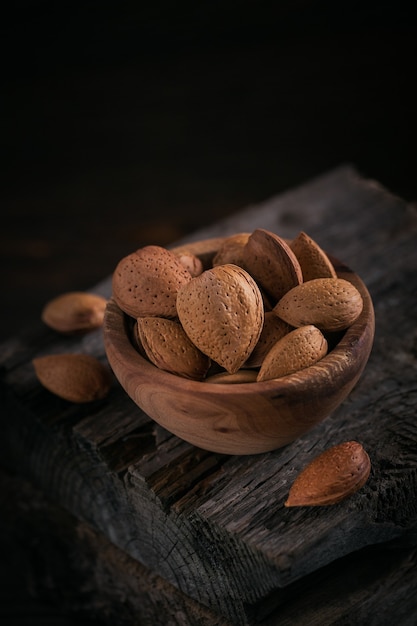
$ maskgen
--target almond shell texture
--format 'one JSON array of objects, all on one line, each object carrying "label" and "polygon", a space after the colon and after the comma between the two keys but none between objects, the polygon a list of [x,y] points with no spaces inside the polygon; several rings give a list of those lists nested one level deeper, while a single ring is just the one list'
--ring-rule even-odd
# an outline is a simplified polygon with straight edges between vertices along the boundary
[{"label": "almond shell texture", "polygon": [[177,300],[177,311],[179,319],[186,333],[194,344],[205,354],[230,373],[235,373],[247,359],[258,341],[264,321],[264,312],[261,294],[255,281],[245,270],[233,264],[225,264],[207,270],[179,290]]},{"label": "almond shell texture", "polygon": [[298,259],[302,272],[304,282],[317,278],[336,278],[337,275],[333,265],[327,255],[315,241],[304,232],[302,230],[295,239],[290,243],[290,247]]},{"label": "almond shell texture", "polygon": [[327,341],[320,330],[313,325],[309,325],[292,330],[280,339],[271,349],[265,357],[258,374],[257,381],[263,381],[282,377],[291,374],[315,364],[326,355],[328,347]]},{"label": "almond shell texture", "polygon": [[336,504],[359,490],[367,482],[371,468],[371,464],[369,456],[361,444],[355,441],[348,441],[329,448],[312,460],[300,473],[291,486],[285,506],[289,507],[298,506],[319,506]]},{"label": "almond shell texture", "polygon": [[181,286],[190,281],[192,277],[175,253],[159,246],[150,245],[139,249],[120,260],[113,274],[112,283],[113,297],[120,308],[133,318],[153,316],[172,318],[176,317],[176,299],[178,290]]},{"label": "almond shell texture", "polygon": [[274,311],[266,311],[264,314],[264,324],[258,341],[254,349],[245,363],[245,367],[261,367],[266,355],[277,342],[288,333],[294,329],[288,324],[275,315]]},{"label": "almond shell texture", "polygon": [[184,251],[184,252],[176,254],[181,264],[190,274],[193,277],[200,275],[204,270],[203,264],[200,258],[193,253]]},{"label": "almond shell texture", "polygon": [[257,282],[276,302],[288,291],[295,286],[301,283],[303,279],[300,265],[294,253],[285,240],[275,234],[263,229],[256,229],[249,238],[243,252],[243,266]]},{"label": "almond shell texture", "polygon": [[107,299],[99,295],[85,292],[76,291],[64,293],[49,301],[44,307],[41,314],[41,318],[44,323],[57,332],[66,334],[79,333],[86,333],[101,327],[103,324],[105,309],[107,304]]},{"label": "almond shell texture", "polygon": [[38,381],[54,395],[73,403],[84,403],[104,398],[109,392],[113,379],[110,371],[103,363],[93,356],[85,354],[54,354],[35,358],[33,364]]},{"label": "almond shell texture", "polygon": [[137,319],[137,330],[142,347],[150,361],[159,368],[181,376],[195,380],[203,380],[210,366],[210,359],[205,355],[191,342],[178,321],[163,318],[151,317]]},{"label": "almond shell texture", "polygon": [[292,326],[297,327],[312,324],[324,331],[334,332],[346,329],[356,321],[363,309],[363,300],[357,288],[347,280],[339,278],[318,278],[303,283],[293,288],[283,296],[273,309],[278,316]]}]

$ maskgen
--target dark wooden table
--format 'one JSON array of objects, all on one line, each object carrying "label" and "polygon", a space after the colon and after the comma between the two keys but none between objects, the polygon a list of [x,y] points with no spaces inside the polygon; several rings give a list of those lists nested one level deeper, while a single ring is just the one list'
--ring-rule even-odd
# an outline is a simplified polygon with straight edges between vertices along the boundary
[{"label": "dark wooden table", "polygon": [[[187,237],[191,240],[263,227],[290,238],[303,228],[329,252],[342,259],[363,278],[373,298],[376,315],[376,342],[362,379],[344,404],[327,420],[290,446],[267,454],[251,456],[226,456],[199,450],[160,429],[128,399],[116,381],[107,399],[76,407],[43,390],[36,379],[31,360],[41,354],[81,351],[105,359],[101,330],[81,338],[62,338],[39,322],[3,344],[0,354],[1,376],[2,539],[17,560],[32,595],[57,602],[69,613],[112,626],[144,624],[207,625],[247,624],[288,625],[306,624],[409,625],[417,622],[417,443],[416,398],[417,344],[416,323],[417,215],[415,209],[374,181],[362,179],[352,167],[346,165],[286,193],[246,209]],[[282,506],[293,478],[309,459],[330,445],[349,439],[361,441],[371,457],[372,473],[364,489],[333,507],[286,509]],[[110,296],[110,278],[105,278],[93,291]]]}]

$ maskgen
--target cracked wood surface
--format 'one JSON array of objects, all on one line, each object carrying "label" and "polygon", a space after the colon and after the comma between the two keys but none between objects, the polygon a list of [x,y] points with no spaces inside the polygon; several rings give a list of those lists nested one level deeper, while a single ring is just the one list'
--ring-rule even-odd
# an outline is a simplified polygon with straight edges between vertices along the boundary
[{"label": "cracked wood surface", "polygon": [[[244,210],[193,235],[188,241],[265,228],[290,239],[303,229],[329,253],[343,260],[363,279],[371,294],[375,308],[376,332],[372,354],[360,382],[340,408],[324,422],[286,448],[264,454],[244,457],[215,454],[197,449],[162,430],[135,406],[115,382],[108,398],[87,406],[75,406],[54,397],[36,382],[31,360],[35,355],[84,351],[105,360],[101,330],[80,338],[61,337],[38,322],[1,346],[2,437],[0,447],[5,466],[29,479],[51,499],[107,537],[112,543],[193,599],[234,623],[251,623],[275,595],[326,566],[362,548],[393,540],[415,538],[417,515],[417,424],[415,419],[417,347],[416,311],[417,223],[416,209],[389,193],[376,182],[362,179],[351,166],[343,166],[294,190]],[[361,441],[370,456],[373,468],[367,484],[349,499],[333,507],[285,509],[283,505],[292,482],[305,463],[329,446],[350,439]],[[109,277],[93,289],[106,296],[110,295]]]}]

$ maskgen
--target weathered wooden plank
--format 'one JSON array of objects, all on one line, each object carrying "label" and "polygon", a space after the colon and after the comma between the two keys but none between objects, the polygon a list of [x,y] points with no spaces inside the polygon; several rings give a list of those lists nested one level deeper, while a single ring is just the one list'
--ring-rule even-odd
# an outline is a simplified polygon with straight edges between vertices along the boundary
[{"label": "weathered wooden plank", "polygon": [[[5,595],[0,610],[0,619],[7,623],[12,605],[14,614],[31,623],[68,624],[67,616],[84,625],[137,626],[231,626],[230,622],[213,613],[181,592],[114,545],[102,534],[64,510],[25,480],[0,471],[0,545],[3,557],[10,563],[8,579],[14,578],[13,592],[18,581],[25,581],[27,589],[21,590],[19,606]],[[417,549],[391,542],[372,546],[352,554],[295,583],[285,590],[285,602],[282,603],[282,590],[277,590],[254,608],[254,620],[268,626],[329,626],[337,624],[355,624],[359,626],[414,626],[417,612]],[[34,615],[25,598],[42,603]],[[2,591],[10,594],[10,585],[5,579]]]},{"label": "weathered wooden plank", "polygon": [[[200,626],[231,626],[230,622],[219,617],[172,586],[111,543],[104,535],[47,499],[45,495],[28,482],[0,471],[0,545],[3,554],[9,555],[18,571],[17,579],[23,575],[28,584],[28,591],[33,599],[42,600],[45,605],[44,620],[40,614],[36,622],[43,625],[62,623],[64,616],[72,616],[75,623],[94,625],[125,626],[192,626],[196,623]],[[0,605],[0,621],[7,625],[9,616]],[[34,616],[30,615],[23,623],[32,624]]]},{"label": "weathered wooden plank", "polygon": [[[36,354],[63,351],[84,351],[104,357],[101,335],[65,340],[42,329],[6,344],[1,361],[3,402],[11,419],[2,421],[4,456],[11,468],[19,470],[75,515],[103,532],[112,542],[192,598],[238,624],[251,623],[263,599],[361,547],[405,536],[417,522],[417,431],[415,418],[416,382],[416,310],[417,222],[416,211],[372,181],[364,181],[351,167],[343,167],[293,191],[243,211],[188,238],[212,237],[262,227],[292,238],[301,228],[315,238],[325,249],[350,265],[366,282],[374,302],[377,326],[375,345],[363,378],[345,403],[325,422],[283,450],[251,457],[231,457],[203,452],[160,431],[121,391],[116,382],[107,401],[83,409],[52,398],[37,386],[29,360]],[[351,438],[361,441],[370,454],[373,467],[370,479],[362,490],[340,505],[318,509],[285,509],[283,503],[293,479],[307,461],[329,445]],[[110,282],[107,278],[96,290],[109,295]]]}]

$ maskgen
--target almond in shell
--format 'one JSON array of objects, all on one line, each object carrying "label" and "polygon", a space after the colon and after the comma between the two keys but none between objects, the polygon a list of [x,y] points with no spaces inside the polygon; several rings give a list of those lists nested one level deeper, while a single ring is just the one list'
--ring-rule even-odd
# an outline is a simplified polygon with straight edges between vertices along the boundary
[{"label": "almond in shell", "polygon": [[178,289],[192,279],[191,274],[184,267],[176,254],[162,247],[150,245],[139,249],[120,260],[114,272],[112,279],[113,296],[120,309],[134,318],[152,316],[172,318],[176,317],[176,300]]},{"label": "almond in shell", "polygon": [[293,288],[283,296],[273,309],[276,315],[294,327],[298,327],[312,324],[324,331],[334,332],[344,330],[354,323],[362,312],[363,302],[360,292],[353,284],[343,278],[318,278],[303,283]]},{"label": "almond in shell", "polygon": [[261,366],[266,355],[278,341],[294,328],[285,322],[278,317],[271,311],[266,311],[264,315],[264,324],[258,341],[254,349],[245,364],[245,368],[257,367]]},{"label": "almond in shell", "polygon": [[260,286],[276,302],[288,291],[303,281],[302,272],[300,265],[294,253],[285,240],[275,234],[263,229],[256,229],[249,238],[243,252],[243,265]]},{"label": "almond in shell", "polygon": [[315,364],[327,354],[328,345],[325,338],[319,329],[312,325],[308,325],[291,331],[279,340],[271,349],[265,357],[258,374],[257,378],[258,382],[282,377],[291,374]]},{"label": "almond in shell", "polygon": [[56,396],[73,403],[85,403],[104,398],[108,393],[112,384],[113,380],[110,370],[103,363],[93,356],[85,354],[55,354],[38,357],[32,360],[37,378],[42,385]]},{"label": "almond in shell", "polygon": [[197,256],[191,252],[184,251],[177,254],[181,264],[190,274],[193,277],[200,275],[204,269],[202,260]]},{"label": "almond in shell", "polygon": [[304,282],[317,278],[336,278],[337,276],[335,269],[329,258],[319,245],[309,236],[305,232],[301,231],[295,239],[290,243],[290,247],[298,259],[302,272]]},{"label": "almond in shell", "polygon": [[204,353],[230,373],[234,373],[239,370],[250,354],[258,341],[264,321],[264,310],[260,291],[254,279],[243,269],[233,264],[226,264],[207,270],[180,288],[177,299],[177,309],[178,317],[186,333],[194,344]]},{"label": "almond in shell", "polygon": [[171,248],[171,251],[180,256],[184,254],[187,255],[192,254],[196,256],[201,260],[204,270],[209,269],[213,264],[213,259],[222,244],[223,244],[225,237],[216,237],[212,238],[191,242]]},{"label": "almond in shell", "polygon": [[371,464],[369,456],[361,444],[355,441],[349,441],[331,447],[312,460],[297,477],[290,489],[285,507],[302,506],[319,506],[336,504],[359,490],[367,482],[371,468]]},{"label": "almond in shell", "polygon": [[232,263],[239,266],[244,267],[243,260],[243,250],[250,236],[250,233],[239,233],[227,237],[220,247],[213,260],[213,266]]},{"label": "almond in shell", "polygon": [[203,380],[210,366],[210,359],[205,355],[191,342],[178,321],[162,318],[146,317],[137,319],[137,332],[143,349],[150,361],[159,368],[181,376],[195,380]]},{"label": "almond in shell", "polygon": [[60,333],[66,334],[85,333],[89,332],[101,327],[103,324],[105,309],[107,304],[107,299],[99,295],[85,292],[74,291],[62,294],[51,300],[44,307],[41,314],[41,319],[47,326]]}]

